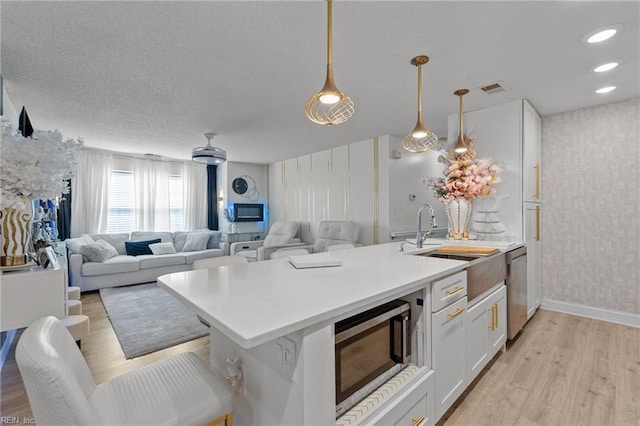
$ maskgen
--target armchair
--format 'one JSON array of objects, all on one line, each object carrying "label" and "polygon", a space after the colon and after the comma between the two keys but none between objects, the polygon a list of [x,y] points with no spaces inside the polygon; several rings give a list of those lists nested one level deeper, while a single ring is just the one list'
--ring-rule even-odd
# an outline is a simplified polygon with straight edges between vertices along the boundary
[{"label": "armchair", "polygon": [[278,221],[273,224],[264,240],[262,241],[239,242],[231,244],[230,249],[230,254],[233,255],[246,257],[248,261],[254,261],[267,260],[271,258],[271,254],[280,249],[291,247],[291,248],[304,245],[299,238],[295,237],[299,229],[299,222],[288,222]]},{"label": "armchair", "polygon": [[359,227],[357,223],[348,221],[323,221],[319,224],[316,242],[312,245],[301,245],[288,248],[280,248],[275,256],[277,259],[284,256],[314,253],[329,251],[331,246],[340,246],[341,249],[355,247],[359,234]]}]

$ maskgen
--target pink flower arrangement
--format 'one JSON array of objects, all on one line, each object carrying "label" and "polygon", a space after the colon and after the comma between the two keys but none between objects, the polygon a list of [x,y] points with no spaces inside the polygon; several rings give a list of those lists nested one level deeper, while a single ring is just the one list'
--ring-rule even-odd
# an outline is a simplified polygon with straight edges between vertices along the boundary
[{"label": "pink flower arrangement", "polygon": [[501,170],[498,166],[492,164],[490,158],[452,162],[446,170],[444,178],[430,179],[428,185],[432,187],[436,196],[443,202],[448,203],[453,200],[460,199],[465,199],[470,201],[474,199],[488,196],[494,193],[493,188],[495,184],[501,182],[500,174]]}]

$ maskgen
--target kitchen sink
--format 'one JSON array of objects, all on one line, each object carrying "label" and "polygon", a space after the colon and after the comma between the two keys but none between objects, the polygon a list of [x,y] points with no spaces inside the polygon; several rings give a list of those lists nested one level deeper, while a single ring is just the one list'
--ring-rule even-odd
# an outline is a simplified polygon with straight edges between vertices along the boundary
[{"label": "kitchen sink", "polygon": [[416,253],[415,256],[430,257],[466,261],[470,262],[475,261],[466,268],[467,274],[467,293],[469,302],[486,291],[491,288],[496,284],[506,279],[507,272],[506,257],[504,253],[490,255],[474,253],[444,253],[436,251],[422,253]]},{"label": "kitchen sink", "polygon": [[484,255],[474,254],[469,253],[465,254],[455,253],[457,254],[447,253],[442,253],[435,251],[430,252],[416,254],[416,256],[428,257],[432,257],[456,260],[466,261],[470,261],[476,259],[480,257],[485,257]]}]

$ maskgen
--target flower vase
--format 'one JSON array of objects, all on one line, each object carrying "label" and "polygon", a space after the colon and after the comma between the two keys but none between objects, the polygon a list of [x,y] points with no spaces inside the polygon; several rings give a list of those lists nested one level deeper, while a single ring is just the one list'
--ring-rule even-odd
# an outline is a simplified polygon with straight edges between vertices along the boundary
[{"label": "flower vase", "polygon": [[8,207],[0,209],[0,219],[2,243],[2,252],[0,258],[0,266],[17,266],[27,264],[27,255],[32,228],[33,206],[30,200],[25,200],[23,208],[12,207]]},{"label": "flower vase", "polygon": [[445,205],[448,218],[449,231],[448,235],[449,239],[464,240],[469,240],[468,226],[472,210],[472,202],[463,198],[460,199],[456,199],[449,202]]}]

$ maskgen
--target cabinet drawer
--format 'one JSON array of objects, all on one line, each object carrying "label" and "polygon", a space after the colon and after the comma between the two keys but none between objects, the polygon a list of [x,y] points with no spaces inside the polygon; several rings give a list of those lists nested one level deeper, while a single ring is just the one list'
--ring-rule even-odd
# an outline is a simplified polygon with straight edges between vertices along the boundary
[{"label": "cabinet drawer", "polygon": [[465,270],[456,274],[434,282],[432,286],[432,312],[436,312],[454,302],[467,295],[467,274]]},{"label": "cabinet drawer", "polygon": [[393,403],[369,422],[368,425],[377,425],[386,426],[390,425],[399,426],[429,426],[435,423],[433,402],[434,382],[434,371],[428,371],[430,372],[421,378]]}]

